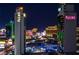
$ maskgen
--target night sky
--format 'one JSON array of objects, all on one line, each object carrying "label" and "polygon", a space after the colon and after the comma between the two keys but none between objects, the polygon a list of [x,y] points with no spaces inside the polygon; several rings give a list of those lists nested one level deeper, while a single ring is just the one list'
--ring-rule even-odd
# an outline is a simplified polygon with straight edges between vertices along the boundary
[{"label": "night sky", "polygon": [[16,7],[21,6],[21,5],[24,6],[24,9],[27,14],[27,16],[25,24],[27,25],[27,29],[35,27],[37,27],[42,30],[47,26],[49,25],[53,25],[56,24],[57,11],[58,5],[59,4],[0,4],[0,27],[5,27],[3,26],[11,20],[14,20],[14,13],[16,9]]},{"label": "night sky", "polygon": [[[57,24],[57,20],[56,17],[57,19],[57,14],[58,14],[57,10],[59,6],[59,4],[44,4],[46,3],[42,4],[38,3],[40,4],[10,4],[6,3],[8,4],[0,4],[0,28],[3,27],[5,27],[3,26],[11,20],[14,20],[14,15],[16,8],[16,7],[20,6],[24,6],[25,13],[27,13],[27,18],[24,20],[26,20],[25,25],[27,25],[27,29],[34,28],[32,27],[37,27],[41,30],[45,30],[43,29],[49,25],[53,25]],[[75,9],[77,10],[75,10],[78,14],[79,10],[79,4],[76,4]]]}]

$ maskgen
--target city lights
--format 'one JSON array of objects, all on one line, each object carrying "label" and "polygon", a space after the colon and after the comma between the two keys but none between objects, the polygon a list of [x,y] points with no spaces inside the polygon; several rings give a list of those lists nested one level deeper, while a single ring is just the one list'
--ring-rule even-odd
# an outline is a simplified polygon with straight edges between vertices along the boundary
[{"label": "city lights", "polygon": [[22,16],[21,15],[20,12],[17,12],[18,17]]},{"label": "city lights", "polygon": [[20,22],[21,20],[21,16],[20,12],[16,13],[18,14],[17,18],[17,22]]},{"label": "city lights", "polygon": [[76,16],[65,16],[65,19],[70,20],[75,20],[76,18]]},{"label": "city lights", "polygon": [[23,13],[23,16],[26,17],[26,15],[27,14]]},{"label": "city lights", "polygon": [[19,7],[20,10],[23,10],[23,7]]},{"label": "city lights", "polygon": [[62,11],[61,10],[61,8],[58,8],[58,12]]},{"label": "city lights", "polygon": [[[7,55],[32,55],[36,54],[41,55],[39,54],[44,55],[62,55],[70,53],[73,54],[71,53],[75,54],[76,53],[73,53],[77,51],[76,46],[79,46],[79,26],[77,26],[77,16],[78,16],[75,10],[74,9],[74,5],[72,4],[65,4],[61,3],[60,5],[59,3],[59,6],[53,8],[53,6],[51,3],[52,6],[48,5],[50,4],[40,5],[32,5],[24,4],[25,7],[21,6],[17,7],[16,6],[15,4],[15,10],[14,12],[14,8],[10,6],[12,9],[11,10],[9,9],[10,12],[5,11],[6,12],[4,17],[6,17],[4,18],[2,17],[1,19],[4,19],[4,20],[2,20],[3,22],[4,23],[0,23],[4,25],[0,25],[1,29],[0,27],[0,50],[4,51],[6,54]],[[7,16],[11,16],[9,18],[9,20]],[[56,8],[56,10],[52,10],[55,8]],[[1,9],[1,11],[4,11],[4,10]],[[6,19],[8,20],[6,22],[6,20],[5,19]],[[5,10],[7,8],[6,6]],[[14,6],[13,4],[12,6]],[[41,7],[42,5],[42,9]],[[4,15],[0,15],[2,16]],[[70,6],[72,7],[69,7]],[[54,14],[55,13],[57,14]],[[6,26],[5,24],[6,23]]]},{"label": "city lights", "polygon": [[46,35],[46,34],[45,30],[44,32],[41,33],[43,37],[44,36]]}]

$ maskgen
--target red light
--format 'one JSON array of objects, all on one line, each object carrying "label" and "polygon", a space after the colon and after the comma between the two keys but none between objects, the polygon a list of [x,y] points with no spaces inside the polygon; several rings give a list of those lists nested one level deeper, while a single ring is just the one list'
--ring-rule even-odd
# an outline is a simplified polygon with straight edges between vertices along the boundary
[{"label": "red light", "polygon": [[65,16],[65,19],[68,20],[75,20],[77,18],[74,16]]},{"label": "red light", "polygon": [[28,30],[27,33],[28,31],[28,35],[32,36],[33,35],[32,31]]}]

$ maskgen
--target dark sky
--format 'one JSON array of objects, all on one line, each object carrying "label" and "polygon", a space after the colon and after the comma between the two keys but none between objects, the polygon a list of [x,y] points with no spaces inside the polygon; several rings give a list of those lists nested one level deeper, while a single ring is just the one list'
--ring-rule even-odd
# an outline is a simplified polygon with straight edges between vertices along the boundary
[{"label": "dark sky", "polygon": [[58,4],[0,4],[0,27],[2,27],[11,20],[14,20],[14,14],[16,7],[20,6],[20,5],[24,6],[25,11],[27,14],[26,22],[27,28],[38,27],[41,29],[42,29],[48,25],[52,25],[56,24],[56,19],[57,15],[56,17],[57,13]]},{"label": "dark sky", "polygon": [[56,18],[57,16],[57,12],[58,4],[32,4],[29,6],[30,8],[27,13],[28,13],[28,16],[26,24],[27,24],[27,27],[33,27],[31,26],[37,27],[41,30],[42,30],[49,25],[53,25],[57,23],[56,20],[57,22]]},{"label": "dark sky", "polygon": [[[8,4],[0,4],[0,28],[3,27],[5,27],[3,26],[11,20],[14,20],[14,14],[16,7],[20,6],[20,5],[24,6],[25,11],[27,14],[26,22],[24,23],[28,26],[26,27],[29,28],[37,27],[41,30],[43,30],[46,26],[51,25],[53,25],[57,24],[57,20],[56,19],[57,15],[58,11],[57,13],[57,9],[59,6],[59,4],[44,4],[46,3],[42,4],[10,4],[6,3]],[[76,11],[79,11],[78,7],[79,5],[79,4],[75,4],[77,5],[76,9],[78,9]],[[79,12],[77,12],[77,13],[78,13]]]}]

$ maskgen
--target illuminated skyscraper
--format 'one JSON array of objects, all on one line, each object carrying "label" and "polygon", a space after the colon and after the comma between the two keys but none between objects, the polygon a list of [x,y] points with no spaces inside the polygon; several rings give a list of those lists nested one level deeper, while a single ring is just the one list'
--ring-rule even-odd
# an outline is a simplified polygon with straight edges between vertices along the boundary
[{"label": "illuminated skyscraper", "polygon": [[73,55],[76,51],[76,25],[77,15],[75,11],[74,10],[74,5],[70,4],[66,4],[64,7],[64,52],[68,54],[72,53]]},{"label": "illuminated skyscraper", "polygon": [[[67,53],[72,53],[76,52],[76,21],[77,17],[76,16],[76,12],[74,10],[74,5],[70,4],[60,4],[60,8],[57,10],[59,11],[58,18],[58,30],[59,28],[58,33],[59,33],[61,34],[61,33],[63,29],[63,35],[60,35],[59,37],[59,34],[58,34],[59,38],[57,39],[64,39],[63,40],[64,52]],[[63,37],[64,38],[62,38],[62,37]]]},{"label": "illuminated skyscraper", "polygon": [[16,47],[15,50],[15,54],[20,55],[20,54],[24,54],[24,19],[26,15],[25,15],[23,7],[18,7],[16,8],[15,17],[15,43]]}]

